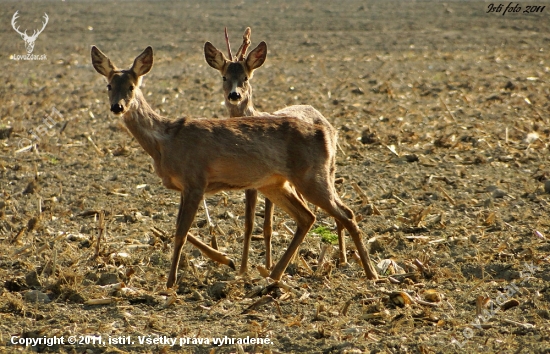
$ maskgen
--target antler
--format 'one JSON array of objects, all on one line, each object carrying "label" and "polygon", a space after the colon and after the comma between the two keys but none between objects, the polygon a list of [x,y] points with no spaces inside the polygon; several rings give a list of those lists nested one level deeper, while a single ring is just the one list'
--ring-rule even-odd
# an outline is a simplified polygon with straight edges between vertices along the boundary
[{"label": "antler", "polygon": [[16,21],[18,18],[18,11],[16,11],[13,16],[11,22],[12,26],[17,33],[26,38],[36,38],[45,28],[49,20],[49,18],[47,14],[44,15],[45,22],[43,22],[43,26],[42,29],[33,31],[33,35],[29,36],[27,34],[25,29],[25,32],[20,32],[19,29],[20,25],[16,27]]},{"label": "antler", "polygon": [[233,61],[233,56],[231,50],[228,35],[227,28],[226,26],[224,30],[225,34],[225,38],[227,46],[227,48],[230,62],[231,61]]},{"label": "antler", "polygon": [[241,61],[245,59],[246,54],[247,50],[250,45],[250,41],[251,29],[250,27],[247,27],[243,35],[243,42],[239,48],[239,49],[236,55],[237,59],[237,61]]},{"label": "antler", "polygon": [[22,36],[27,36],[26,31],[25,32],[25,33],[20,32],[19,29],[20,26],[19,25],[16,29],[16,21],[18,17],[18,11],[16,11],[13,16],[11,22],[12,26],[16,32]]},{"label": "antler", "polygon": [[49,18],[47,14],[45,12],[45,15],[43,16],[45,20],[45,22],[43,22],[43,26],[42,29],[38,30],[34,30],[33,35],[30,37],[36,38],[45,28],[49,20]]}]

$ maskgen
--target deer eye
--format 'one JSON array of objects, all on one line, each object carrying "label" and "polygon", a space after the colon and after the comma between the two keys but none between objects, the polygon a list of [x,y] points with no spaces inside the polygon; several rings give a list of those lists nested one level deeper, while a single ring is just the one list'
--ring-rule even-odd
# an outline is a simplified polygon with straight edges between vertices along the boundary
[{"label": "deer eye", "polygon": [[108,86],[107,84],[107,89],[110,91],[112,88],[113,87],[109,84]]},{"label": "deer eye", "polygon": [[133,91],[134,90],[134,86],[132,85],[129,86],[129,91]]},{"label": "deer eye", "polygon": [[227,80],[225,76],[223,76],[223,81],[226,81]]},{"label": "deer eye", "polygon": [[245,75],[244,82],[248,81],[248,76],[247,78]]}]

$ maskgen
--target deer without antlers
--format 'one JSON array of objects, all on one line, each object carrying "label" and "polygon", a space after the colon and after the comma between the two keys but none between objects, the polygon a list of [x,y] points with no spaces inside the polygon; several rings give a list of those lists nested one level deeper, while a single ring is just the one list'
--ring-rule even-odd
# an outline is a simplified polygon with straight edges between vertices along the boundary
[{"label": "deer without antlers", "polygon": [[45,13],[43,17],[46,20],[43,23],[43,27],[39,30],[34,30],[32,35],[30,36],[27,35],[27,29],[23,32],[18,31],[20,26],[16,26],[16,21],[18,17],[18,11],[16,11],[13,16],[11,22],[12,26],[17,33],[21,35],[21,36],[25,42],[25,46],[28,54],[31,54],[33,51],[36,39],[42,32],[45,28],[49,20],[49,16]]},{"label": "deer without antlers", "polygon": [[368,278],[376,280],[377,274],[371,264],[368,253],[361,240],[361,233],[354,219],[353,212],[342,203],[334,189],[334,173],[330,169],[334,152],[332,148],[331,134],[324,125],[307,123],[295,118],[282,116],[277,119],[262,119],[245,117],[232,119],[199,119],[181,118],[172,120],[159,116],[147,103],[140,89],[142,77],[150,71],[153,65],[153,50],[149,46],[137,57],[129,70],[120,70],[94,45],[91,51],[92,63],[96,71],[107,78],[111,111],[117,115],[121,115],[130,132],[153,159],[156,173],[161,177],[164,186],[180,192],[180,205],[176,225],[173,254],[167,284],[169,288],[175,284],[178,266],[183,246],[187,238],[209,257],[226,264],[231,265],[227,258],[188,234],[199,205],[205,194],[228,190],[257,189],[289,214],[296,222],[297,228],[288,248],[271,272],[270,278],[279,281],[294,254],[316,219],[296,191],[307,200],[325,210],[348,229],[357,247]]},{"label": "deer without antlers", "polygon": [[[247,55],[247,50],[250,45],[251,28],[247,27],[243,35],[243,41],[235,56],[232,54],[226,27],[225,37],[229,59],[210,42],[206,42],[204,48],[205,59],[209,65],[220,72],[223,78],[223,89],[225,105],[231,117],[254,116],[259,118],[270,114],[257,111],[253,105],[252,96],[252,88],[250,81],[255,70],[265,63],[267,52],[267,44],[263,41]],[[323,124],[332,135],[332,141],[336,144],[337,132],[323,115],[310,105],[294,105],[275,112],[273,116],[293,116],[308,123]],[[246,272],[249,247],[254,223],[254,212],[258,193],[254,190],[248,190],[244,193],[246,197],[245,218],[245,230],[243,252],[240,271],[242,273]],[[272,221],[273,215],[273,204],[266,197],[265,204],[263,232],[266,251],[266,269],[272,268],[271,251]],[[341,266],[347,263],[345,240],[343,236],[343,226],[336,220],[339,245],[339,257]],[[334,170],[334,159],[331,166]]]}]

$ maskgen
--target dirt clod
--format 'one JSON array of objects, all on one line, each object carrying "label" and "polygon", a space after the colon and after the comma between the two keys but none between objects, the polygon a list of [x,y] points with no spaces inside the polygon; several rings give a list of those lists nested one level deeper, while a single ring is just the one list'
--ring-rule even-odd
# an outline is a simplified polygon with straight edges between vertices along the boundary
[{"label": "dirt clod", "polygon": [[25,277],[25,281],[27,285],[28,286],[32,288],[35,287],[40,288],[42,285],[38,277],[38,273],[35,271],[30,271]]},{"label": "dirt clod", "polygon": [[28,302],[32,302],[47,303],[51,302],[51,301],[48,295],[38,290],[28,290],[24,295],[24,299]]},{"label": "dirt clod", "polygon": [[114,273],[102,273],[99,278],[97,282],[98,285],[102,286],[119,283],[120,281],[118,275]]},{"label": "dirt clod", "polygon": [[226,282],[217,282],[208,288],[208,293],[213,300],[219,300],[226,297],[227,296],[228,288],[228,283]]}]

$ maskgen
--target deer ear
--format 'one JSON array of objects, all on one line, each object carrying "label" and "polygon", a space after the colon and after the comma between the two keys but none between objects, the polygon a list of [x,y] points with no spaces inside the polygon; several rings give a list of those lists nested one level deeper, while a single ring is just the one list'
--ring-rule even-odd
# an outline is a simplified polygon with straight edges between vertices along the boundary
[{"label": "deer ear", "polygon": [[151,46],[148,46],[134,61],[133,65],[131,69],[138,77],[147,74],[151,69],[153,65],[153,50]]},{"label": "deer ear", "polygon": [[259,45],[250,52],[246,58],[245,63],[248,69],[248,70],[252,71],[262,66],[266,59],[267,53],[267,45],[263,40]]},{"label": "deer ear", "polygon": [[92,46],[91,52],[92,64],[96,71],[102,75],[108,78],[113,71],[117,69],[115,66],[106,55],[99,50],[96,46]]},{"label": "deer ear", "polygon": [[204,48],[204,53],[206,61],[211,67],[217,70],[222,71],[225,65],[229,60],[225,57],[223,53],[216,48],[212,43],[206,41]]}]

